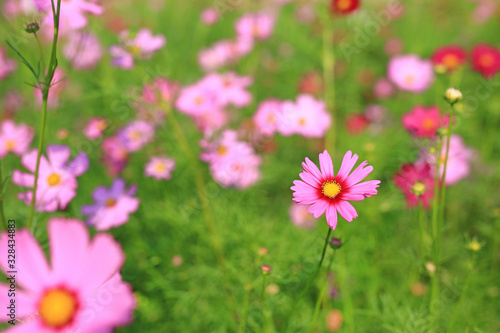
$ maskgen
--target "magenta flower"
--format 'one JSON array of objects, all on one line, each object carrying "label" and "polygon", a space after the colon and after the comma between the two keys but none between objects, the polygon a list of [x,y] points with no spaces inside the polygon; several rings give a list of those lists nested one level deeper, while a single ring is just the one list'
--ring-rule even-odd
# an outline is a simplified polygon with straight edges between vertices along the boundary
[{"label": "magenta flower", "polygon": [[23,123],[18,126],[11,120],[5,120],[1,123],[0,132],[0,158],[5,157],[8,153],[12,153],[16,155],[20,156],[26,152],[29,148],[34,136],[33,129]]},{"label": "magenta flower", "polygon": [[415,137],[422,138],[435,138],[437,134],[438,129],[445,125],[445,117],[442,117],[439,108],[435,106],[432,106],[427,108],[419,105],[414,107],[410,112],[403,115],[402,120],[403,125],[408,132]]},{"label": "magenta flower", "polygon": [[435,181],[431,166],[427,163],[418,162],[414,164],[407,164],[403,165],[394,177],[394,184],[402,191],[406,198],[407,206],[411,208],[417,206],[420,200],[424,208],[428,209],[432,198],[433,198]]},{"label": "magenta flower", "polygon": [[[137,305],[130,284],[124,283],[119,272],[126,258],[119,244],[109,234],[98,234],[91,240],[88,231],[83,223],[77,219],[51,218],[48,223],[49,250],[51,259],[49,263],[41,246],[27,228],[16,231],[16,263],[18,267],[11,267],[6,255],[0,261],[1,267],[6,276],[10,275],[8,271],[17,270],[15,282],[17,286],[15,293],[16,303],[16,324],[6,331],[13,333],[33,333],[37,332],[54,333],[79,332],[83,333],[104,332],[112,332],[115,328],[127,325],[132,322],[133,311]],[[0,249],[7,253],[12,243],[7,231],[0,235]],[[0,287],[0,303],[9,304],[9,285],[2,283]],[[6,322],[13,319],[7,316],[7,311],[2,311],[1,321]]]},{"label": "magenta flower", "polygon": [[411,54],[409,55],[396,56],[391,59],[388,65],[388,77],[399,89],[416,93],[421,93],[428,89],[434,80],[434,72],[432,62],[428,60],[421,59],[416,55]]},{"label": "magenta flower", "polygon": [[[50,145],[46,148],[48,159],[41,155],[38,183],[36,198],[36,207],[38,211],[52,212],[58,209],[65,209],[67,205],[76,195],[76,190],[78,186],[76,178],[84,173],[88,169],[89,163],[88,157],[85,153],[81,153],[76,156],[73,161],[69,162],[71,152],[69,147],[62,145]],[[24,173],[18,170],[14,170],[12,177],[12,182],[16,185],[29,188],[34,186],[34,182],[35,178],[34,174]],[[21,162],[24,167],[31,172],[35,173],[37,154],[37,150],[33,150],[22,156]],[[28,205],[31,203],[33,191],[21,193],[17,196]]]},{"label": "magenta flower", "polygon": [[293,199],[296,203],[304,205],[310,205],[308,212],[313,213],[315,218],[317,218],[326,213],[326,219],[330,228],[335,229],[337,224],[337,212],[347,221],[349,222],[358,217],[356,210],[348,201],[361,201],[378,193],[376,189],[379,185],[381,181],[375,180],[360,182],[365,178],[373,171],[373,166],[367,166],[367,161],[362,162],[351,174],[351,172],[358,159],[358,155],[354,154],[350,151],[345,153],[339,172],[335,176],[331,157],[326,150],[319,156],[320,170],[308,157],[302,164],[304,171],[298,175],[303,180],[294,180],[294,184],[291,188],[294,192]]},{"label": "magenta flower", "polygon": [[102,56],[102,47],[99,41],[95,35],[89,32],[84,32],[78,31],[73,33],[69,36],[67,44],[64,46],[63,51],[64,56],[69,60],[74,68],[79,70],[92,69],[97,65]]},{"label": "magenta flower", "polygon": [[151,141],[154,135],[154,126],[146,121],[140,120],[131,122],[117,134],[121,137],[125,146],[128,150],[130,152],[138,151],[145,145]]},{"label": "magenta flower", "polygon": [[150,161],[147,164],[145,168],[145,175],[148,177],[152,177],[159,181],[161,179],[170,180],[172,171],[175,169],[175,160],[170,158],[158,157],[151,157]]},{"label": "magenta flower", "polygon": [[94,226],[98,230],[107,230],[111,228],[119,226],[125,223],[129,220],[129,215],[137,210],[139,205],[139,199],[134,197],[137,187],[133,186],[126,190],[126,185],[124,179],[116,178],[109,189],[104,186],[97,187],[93,192],[92,196],[96,204],[82,206],[81,209],[82,214],[88,216],[87,223],[90,226]]},{"label": "magenta flower", "polygon": [[6,56],[7,53],[2,49],[0,47],[0,81],[4,79],[13,71],[17,68],[17,65],[15,61],[11,59],[7,59]]}]

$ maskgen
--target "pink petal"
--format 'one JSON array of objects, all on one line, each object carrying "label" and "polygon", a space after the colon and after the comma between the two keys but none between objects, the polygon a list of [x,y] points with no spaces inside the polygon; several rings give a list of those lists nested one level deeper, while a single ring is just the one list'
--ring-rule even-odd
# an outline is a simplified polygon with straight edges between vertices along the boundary
[{"label": "pink petal", "polygon": [[323,177],[320,171],[316,165],[310,159],[306,157],[305,162],[302,163],[304,170],[310,173],[316,178],[320,181],[324,178]]},{"label": "pink petal", "polygon": [[[22,156],[21,161],[22,165],[29,171],[34,173],[36,168],[37,154],[38,154],[37,150],[31,150],[31,151],[27,153]],[[50,169],[50,166],[45,158],[42,154],[40,162],[40,170],[45,169]]]},{"label": "pink petal", "polygon": [[336,207],[340,215],[348,222],[350,222],[354,219],[358,217],[358,215],[355,209],[349,202],[345,201],[339,201],[336,205]]},{"label": "pink petal", "polygon": [[345,155],[344,156],[340,169],[337,175],[337,178],[339,182],[343,182],[347,177],[356,163],[358,159],[358,155],[356,154],[353,155],[351,151],[347,151]]},{"label": "pink petal", "polygon": [[367,165],[367,161],[364,161],[345,179],[343,184],[342,185],[342,186],[347,188],[353,185],[358,183],[365,178],[373,171],[373,166],[364,167]]},{"label": "pink petal", "polygon": [[24,173],[18,170],[14,170],[12,176],[12,182],[16,185],[24,187],[32,188],[34,185],[34,178],[35,178],[33,174]]},{"label": "pink petal", "polygon": [[366,198],[377,194],[377,190],[375,189],[379,187],[380,181],[378,180],[372,180],[364,182],[351,186],[348,190],[350,194],[358,194],[362,195]]},{"label": "pink petal", "polygon": [[314,218],[318,218],[325,213],[326,210],[329,205],[329,202],[326,200],[320,200],[318,201],[317,201],[308,208],[307,212],[312,213],[314,216]]},{"label": "pink petal", "polygon": [[338,218],[337,215],[337,211],[334,205],[329,205],[327,209],[326,218],[328,224],[331,229],[335,230],[337,225]]},{"label": "pink petal", "polygon": [[47,155],[49,160],[51,164],[54,168],[61,168],[65,166],[68,161],[70,157],[71,152],[69,147],[62,145],[49,145],[46,150],[47,150]]},{"label": "pink petal", "polygon": [[[16,288],[15,292],[15,306],[16,318],[22,318],[31,314],[37,311],[37,306],[35,298],[23,292]],[[1,283],[0,286],[0,303],[6,307],[10,304],[10,300],[14,298],[9,297],[9,293],[13,292],[8,290],[11,289],[9,284],[5,284]],[[2,311],[0,314],[0,322],[6,322],[12,319],[6,315],[8,310],[2,309]],[[10,274],[6,274],[8,279]],[[9,283],[9,280],[6,280],[6,283]]]},{"label": "pink petal", "polygon": [[319,154],[319,158],[321,170],[321,173],[327,178],[333,178],[334,176],[334,170],[332,161],[331,157],[327,151],[326,150],[321,154]]},{"label": "pink petal", "polygon": [[322,184],[321,183],[320,181],[311,174],[307,172],[301,172],[299,175],[300,178],[306,183],[311,186],[316,188],[320,188]]}]

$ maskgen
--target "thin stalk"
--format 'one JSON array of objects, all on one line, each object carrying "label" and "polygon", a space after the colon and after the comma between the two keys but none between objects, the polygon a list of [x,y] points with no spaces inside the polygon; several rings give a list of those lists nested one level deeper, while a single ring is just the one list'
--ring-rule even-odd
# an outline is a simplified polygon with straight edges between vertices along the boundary
[{"label": "thin stalk", "polygon": [[246,330],[246,325],[248,309],[249,301],[250,299],[251,287],[247,287],[245,291],[244,301],[242,311],[240,324],[239,331],[240,333],[244,333]]},{"label": "thin stalk", "polygon": [[318,295],[312,320],[310,325],[309,328],[308,332],[312,332],[312,330],[313,330],[319,314],[320,306],[324,296],[326,287],[327,285],[326,281],[332,265],[335,254],[336,251],[334,251],[331,257],[325,276],[324,280],[323,280],[320,293]]},{"label": "thin stalk", "polygon": [[456,306],[448,326],[447,331],[447,332],[451,333],[456,332],[454,329],[455,324],[467,294],[467,292],[470,286],[470,281],[474,268],[475,256],[473,259],[473,263],[467,275],[467,277],[465,283],[464,288],[460,296],[457,306]]},{"label": "thin stalk", "polygon": [[345,251],[341,251],[338,255],[339,265],[341,267],[339,270],[339,280],[341,284],[340,286],[341,290],[341,294],[343,305],[346,332],[356,332],[355,325],[354,317],[353,302],[351,294],[348,286],[347,279],[345,255]]},{"label": "thin stalk", "polygon": [[3,189],[4,191],[3,184],[3,179],[1,165],[0,163],[0,217],[3,228],[6,230],[8,229],[7,226],[4,213],[3,202]]},{"label": "thin stalk", "polygon": [[55,70],[57,66],[57,43],[59,31],[59,17],[61,0],[57,0],[57,11],[56,11],[53,0],[51,2],[54,19],[54,37],[53,41],[50,61],[44,81],[39,88],[42,90],[42,119],[40,129],[40,136],[38,146],[37,161],[35,171],[35,176],[32,199],[31,201],[29,217],[27,223],[28,230],[31,227],[34,213],[38,183],[40,161],[43,148],[46,120],[47,103],[51,85]]},{"label": "thin stalk", "polygon": [[419,198],[418,211],[418,215],[420,246],[420,254],[422,263],[425,263],[426,254],[424,241],[425,233],[424,209],[421,200],[421,198]]},{"label": "thin stalk", "polygon": [[39,48],[42,64],[42,68],[44,74],[45,72],[46,65],[45,61],[45,57],[44,56],[42,47],[36,32],[34,32],[34,35],[37,42],[37,44]]},{"label": "thin stalk", "polygon": [[262,279],[261,296],[260,294],[261,308],[262,326],[262,330],[265,331],[265,324],[264,305],[265,290],[266,282],[266,275],[263,275]]}]

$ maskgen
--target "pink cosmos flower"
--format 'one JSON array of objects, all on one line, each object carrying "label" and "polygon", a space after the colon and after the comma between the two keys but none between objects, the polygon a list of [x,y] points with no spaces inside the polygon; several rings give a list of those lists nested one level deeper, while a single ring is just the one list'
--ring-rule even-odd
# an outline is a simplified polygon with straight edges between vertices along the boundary
[{"label": "pink cosmos flower", "polygon": [[[68,204],[76,195],[76,190],[78,186],[76,178],[88,170],[89,162],[87,155],[83,152],[79,154],[70,162],[69,161],[71,152],[69,147],[62,145],[50,145],[46,148],[48,158],[41,156],[37,191],[36,196],[36,207],[38,211],[52,212],[58,209],[65,209]],[[12,176],[12,182],[18,186],[27,187],[33,187],[35,178],[34,174],[25,173],[15,169]],[[37,154],[37,150],[33,150],[22,156],[21,162],[24,167],[31,172],[35,173]],[[33,191],[21,193],[17,196],[28,205],[31,203]]]},{"label": "pink cosmos flower", "polygon": [[253,48],[254,44],[252,39],[237,39],[236,41],[228,40],[222,40],[210,47],[200,51],[198,55],[198,62],[202,69],[207,72],[214,71],[229,64],[236,63],[241,58],[248,54]]},{"label": "pink cosmos flower", "polygon": [[384,99],[388,98],[392,96],[394,92],[394,88],[388,79],[384,78],[380,78],[380,79],[376,81],[373,90],[375,96],[380,99]]},{"label": "pink cosmos flower", "polygon": [[263,40],[269,38],[273,31],[275,22],[274,18],[270,15],[262,13],[257,13],[255,14],[247,14],[242,17],[236,21],[235,26],[236,31],[239,39],[248,40],[254,40],[252,39]]},{"label": "pink cosmos flower", "polygon": [[293,199],[296,203],[304,205],[310,205],[308,212],[313,213],[315,218],[318,218],[325,213],[327,222],[330,228],[335,229],[337,224],[337,211],[346,221],[350,222],[358,216],[356,210],[348,201],[361,201],[378,193],[376,189],[379,185],[381,181],[375,180],[360,182],[365,178],[373,171],[373,166],[368,166],[366,161],[362,162],[350,175],[350,173],[358,159],[358,155],[354,154],[350,151],[345,153],[340,169],[335,176],[331,157],[326,150],[319,156],[320,170],[308,157],[302,165],[305,170],[299,175],[302,180],[294,180],[294,184],[291,188],[294,192]]},{"label": "pink cosmos flower", "polygon": [[159,181],[161,179],[170,180],[172,171],[175,169],[175,160],[170,158],[158,157],[151,157],[150,161],[147,164],[145,170],[145,175],[148,177],[152,177]]},{"label": "pink cosmos flower", "polygon": [[15,17],[21,14],[27,15],[31,15],[37,13],[37,9],[33,0],[8,0],[4,2],[3,9],[6,15],[5,16],[6,18]]},{"label": "pink cosmos flower", "polygon": [[[470,171],[470,163],[473,157],[473,150],[466,146],[462,138],[458,135],[452,134],[450,138],[450,143],[445,182],[447,186],[453,185],[469,175]],[[421,159],[427,162],[435,168],[436,163],[434,154],[430,154],[428,151],[424,151],[421,157]],[[444,164],[446,153],[446,144],[443,144],[440,160],[440,177],[442,177],[444,169]]]},{"label": "pink cosmos flower", "polygon": [[137,111],[137,118],[156,124],[162,124],[165,118],[167,109],[171,108],[173,105],[179,89],[179,85],[177,82],[171,81],[163,77],[158,77],[153,80],[151,84],[146,83],[143,87],[141,98],[138,102],[134,103],[134,106]]},{"label": "pink cosmos flower", "polygon": [[211,25],[216,24],[220,17],[220,15],[219,11],[213,8],[207,8],[202,11],[202,12],[200,17],[202,22],[206,25]]},{"label": "pink cosmos flower", "polygon": [[11,120],[4,120],[0,126],[0,158],[5,157],[8,153],[12,153],[16,155],[20,156],[26,152],[29,148],[34,136],[34,132],[32,128],[24,124],[17,125]]},{"label": "pink cosmos flower", "polygon": [[282,119],[283,115],[281,107],[281,101],[276,99],[269,99],[260,103],[255,114],[253,116],[253,120],[257,128],[261,134],[268,137],[274,135],[277,129],[277,123]]},{"label": "pink cosmos flower", "polygon": [[261,158],[255,154],[254,150],[248,143],[238,140],[236,131],[227,130],[222,132],[221,136],[212,142],[202,141],[200,145],[204,148],[204,152],[200,156],[202,160],[210,164],[210,170],[214,180],[225,187],[235,187],[239,189],[243,189],[248,187],[255,183],[260,177],[259,167],[261,163]]},{"label": "pink cosmos flower", "polygon": [[396,56],[389,61],[388,68],[388,77],[399,89],[416,93],[421,93],[428,89],[434,80],[434,72],[432,62],[428,60],[421,59],[416,55],[411,54],[407,55]]},{"label": "pink cosmos flower", "polygon": [[101,147],[104,154],[102,158],[103,162],[107,167],[109,172],[113,177],[119,174],[127,164],[129,159],[129,151],[123,140],[120,136],[113,136],[104,139]]},{"label": "pink cosmos flower", "polygon": [[63,51],[64,56],[69,60],[74,68],[79,70],[92,69],[97,65],[102,56],[102,47],[99,41],[95,35],[89,32],[78,31],[73,33],[69,36],[67,44],[64,46]]},{"label": "pink cosmos flower", "polygon": [[121,137],[125,146],[128,150],[130,152],[138,151],[139,150],[153,139],[154,133],[154,126],[148,122],[142,120],[138,120],[130,123],[124,128],[120,130],[118,135]]},{"label": "pink cosmos flower", "polygon": [[11,59],[7,59],[6,56],[7,56],[7,52],[1,48],[0,49],[0,81],[4,79],[13,71],[17,68],[17,65],[15,61]]},{"label": "pink cosmos flower", "polygon": [[[414,164],[407,164],[403,165],[394,177],[394,184],[405,194],[408,207],[416,207],[420,201],[425,209],[429,209],[431,200],[433,198],[435,181],[431,166],[427,163],[418,162]],[[424,192],[419,195],[417,195],[414,190],[415,188]],[[418,184],[421,188],[414,186]]]},{"label": "pink cosmos flower", "polygon": [[394,56],[399,54],[402,52],[404,45],[403,46],[403,41],[398,38],[394,37],[389,39],[388,39],[384,46],[384,50],[386,54],[390,56]]},{"label": "pink cosmos flower", "polygon": [[127,31],[122,31],[120,34],[120,39],[123,45],[113,45],[110,49],[110,54],[113,56],[112,65],[128,70],[134,67],[134,58],[146,59],[151,57],[154,53],[162,48],[166,45],[166,38],[162,35],[156,35],[155,37],[149,29],[144,28],[139,30],[135,36]]},{"label": "pink cosmos flower", "polygon": [[295,134],[301,135],[307,138],[319,138],[324,136],[331,124],[331,115],[327,112],[325,103],[321,100],[317,100],[313,97],[309,95],[299,95],[296,102],[284,101],[282,105],[283,118],[277,123],[277,130],[281,135],[288,136]]},{"label": "pink cosmos flower", "polygon": [[439,108],[435,106],[432,106],[427,108],[423,106],[418,105],[413,108],[410,112],[403,115],[402,120],[403,125],[408,132],[415,137],[422,138],[435,138],[437,133],[438,129],[445,125],[445,117],[442,117]]},{"label": "pink cosmos flower", "polygon": [[98,117],[95,117],[90,119],[87,125],[83,131],[84,135],[90,140],[95,140],[102,137],[102,136],[108,125],[106,119]]},{"label": "pink cosmos flower", "polygon": [[[84,0],[65,0],[61,2],[60,24],[59,22],[61,32],[65,33],[70,30],[75,30],[83,28],[88,24],[88,20],[85,14],[89,13],[95,15],[101,15],[103,12],[103,8],[99,5],[93,2]],[[53,26],[53,16],[51,8],[51,0],[33,0],[40,11],[48,11],[43,21],[43,25]]]},{"label": "pink cosmos flower", "polygon": [[139,199],[134,197],[137,187],[133,186],[126,190],[126,185],[124,179],[116,178],[109,189],[103,186],[97,187],[93,192],[92,196],[96,204],[82,206],[81,211],[83,215],[89,216],[86,223],[90,226],[94,226],[98,230],[107,230],[111,228],[119,226],[125,223],[129,220],[129,215],[137,210],[139,205]]},{"label": "pink cosmos flower", "polygon": [[252,102],[252,95],[245,89],[253,83],[252,78],[247,76],[239,76],[232,72],[228,72],[223,74],[212,73],[204,77],[198,84],[210,91],[214,97],[214,101],[218,106],[223,107],[230,105],[230,104],[240,108],[246,106]]},{"label": "pink cosmos flower", "polygon": [[6,115],[12,115],[14,112],[19,110],[23,105],[24,101],[23,97],[19,92],[12,90],[6,92],[3,98],[3,104],[2,102],[3,109]]},{"label": "pink cosmos flower", "polygon": [[317,219],[315,219],[313,215],[307,211],[308,207],[293,202],[290,208],[289,214],[290,218],[295,226],[299,228],[307,229],[311,229],[315,227],[317,223]]},{"label": "pink cosmos flower", "polygon": [[[109,234],[98,234],[91,240],[88,231],[83,223],[77,219],[51,218],[48,223],[49,249],[51,260],[49,265],[41,246],[27,228],[18,230],[15,237],[17,267],[16,280],[17,288],[15,292],[16,302],[16,324],[4,332],[15,333],[33,333],[37,332],[56,333],[79,332],[83,333],[104,332],[112,332],[114,328],[129,325],[132,320],[133,311],[137,306],[130,284],[124,283],[119,272],[125,260],[125,256],[119,244]],[[7,253],[12,244],[10,235],[3,231],[0,237],[0,249]],[[9,304],[9,285],[1,283],[0,303]],[[12,268],[5,255],[0,261],[3,272],[8,276]],[[1,319],[4,323],[13,318],[6,316],[7,311],[2,311]]]}]

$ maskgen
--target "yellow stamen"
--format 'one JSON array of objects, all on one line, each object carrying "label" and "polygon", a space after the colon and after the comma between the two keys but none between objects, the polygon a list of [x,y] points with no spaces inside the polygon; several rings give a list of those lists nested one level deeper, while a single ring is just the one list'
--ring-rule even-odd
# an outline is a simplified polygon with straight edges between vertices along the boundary
[{"label": "yellow stamen", "polygon": [[331,181],[326,181],[322,186],[322,193],[327,197],[333,199],[340,193],[342,189],[340,185],[335,181],[333,181],[329,180]]},{"label": "yellow stamen", "polygon": [[351,0],[339,0],[337,3],[337,5],[338,9],[342,11],[345,10],[349,9],[349,8],[351,5]]},{"label": "yellow stamen", "polygon": [[11,151],[14,150],[15,146],[16,146],[16,142],[13,140],[7,140],[5,143],[5,148],[7,151]]},{"label": "yellow stamen", "polygon": [[407,75],[404,80],[405,80],[405,83],[408,84],[413,84],[415,81],[415,77],[412,75]]},{"label": "yellow stamen", "polygon": [[443,64],[449,69],[455,69],[459,64],[459,60],[457,56],[453,54],[447,54],[443,59]]},{"label": "yellow stamen", "polygon": [[431,118],[425,118],[422,124],[422,127],[423,125],[424,129],[429,130],[434,129],[436,124],[435,120]]},{"label": "yellow stamen", "polygon": [[305,126],[306,124],[306,119],[302,117],[303,118],[300,118],[298,122],[300,126]]},{"label": "yellow stamen", "polygon": [[42,297],[38,309],[40,316],[45,325],[53,329],[60,329],[69,324],[73,319],[78,307],[78,302],[74,294],[63,288],[55,288],[46,292]]},{"label": "yellow stamen", "polygon": [[166,167],[163,163],[157,163],[155,166],[155,171],[159,172],[160,173],[165,171]]},{"label": "yellow stamen", "polygon": [[479,61],[481,65],[485,67],[489,67],[493,65],[494,61],[494,59],[492,55],[490,54],[486,54],[482,56]]},{"label": "yellow stamen", "polygon": [[113,198],[108,198],[105,203],[106,207],[112,207],[116,205],[116,200]]},{"label": "yellow stamen", "polygon": [[228,151],[227,147],[221,145],[221,147],[220,145],[217,149],[217,153],[220,155],[226,155]]},{"label": "yellow stamen", "polygon": [[60,175],[56,173],[52,173],[47,179],[48,184],[51,186],[57,186],[61,181],[61,177]]}]

